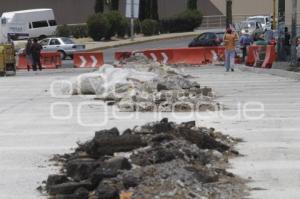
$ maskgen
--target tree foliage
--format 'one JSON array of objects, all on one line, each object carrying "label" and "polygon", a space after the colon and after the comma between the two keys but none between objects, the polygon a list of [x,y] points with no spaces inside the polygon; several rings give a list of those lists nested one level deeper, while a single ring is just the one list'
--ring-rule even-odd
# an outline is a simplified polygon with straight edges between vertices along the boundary
[{"label": "tree foliage", "polygon": [[119,0],[111,0],[110,4],[111,4],[110,8],[111,6],[111,10],[119,10]]},{"label": "tree foliage", "polygon": [[96,0],[94,8],[95,13],[103,13],[104,11],[104,0]]},{"label": "tree foliage", "polygon": [[158,20],[159,19],[158,12],[158,0],[140,0],[140,6],[139,19],[142,20],[147,19],[151,19]]},{"label": "tree foliage", "polygon": [[187,8],[190,10],[197,10],[197,0],[188,0],[187,4]]}]

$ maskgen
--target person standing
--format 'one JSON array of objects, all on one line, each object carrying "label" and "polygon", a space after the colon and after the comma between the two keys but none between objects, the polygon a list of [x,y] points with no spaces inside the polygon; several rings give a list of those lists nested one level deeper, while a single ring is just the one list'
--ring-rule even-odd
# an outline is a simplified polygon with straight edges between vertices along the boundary
[{"label": "person standing", "polygon": [[30,39],[28,39],[26,45],[25,50],[24,54],[25,52],[27,65],[27,70],[30,71],[30,66],[32,66],[32,54],[31,50],[32,44],[32,40]]},{"label": "person standing", "polygon": [[291,50],[291,34],[289,32],[288,27],[285,27],[285,34],[284,45],[285,57],[285,61],[289,61],[290,60]]},{"label": "person standing", "polygon": [[37,39],[35,38],[33,41],[33,43],[31,47],[31,51],[32,55],[33,64],[32,66],[34,71],[38,70],[37,69],[37,65],[38,66],[40,71],[42,70],[42,64],[41,66],[40,56],[42,48],[43,47],[39,44]]},{"label": "person standing", "polygon": [[250,45],[251,45],[252,41],[249,34],[247,33],[246,33],[242,35],[240,39],[240,44],[242,52],[242,61],[244,64],[245,60],[245,59],[247,55],[247,50]]},{"label": "person standing", "polygon": [[234,71],[234,67],[235,53],[236,43],[239,39],[238,35],[234,32],[233,32],[231,28],[228,28],[224,36],[225,55],[225,64],[226,72],[229,72],[229,70]]}]

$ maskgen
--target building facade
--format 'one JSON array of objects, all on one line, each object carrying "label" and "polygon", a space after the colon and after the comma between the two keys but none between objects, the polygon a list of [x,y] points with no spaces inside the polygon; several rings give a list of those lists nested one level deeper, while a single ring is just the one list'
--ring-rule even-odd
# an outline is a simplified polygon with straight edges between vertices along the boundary
[{"label": "building facade", "polygon": [[[0,13],[19,10],[39,8],[51,8],[54,10],[57,21],[60,24],[73,24],[84,23],[88,17],[94,13],[94,8],[95,0],[8,0],[0,0],[1,7],[0,8]],[[158,12],[160,18],[165,18],[170,17],[181,12],[185,10],[187,6],[187,0],[158,0]],[[211,0],[198,0],[198,9],[201,10],[204,15],[222,15],[222,13],[216,5],[211,2]],[[125,14],[126,0],[119,0],[119,9],[121,13]]]},{"label": "building facade", "polygon": [[[272,16],[273,14],[273,0],[232,0],[233,4],[233,19],[237,21],[247,17],[247,16],[260,15],[267,15]],[[213,4],[218,8],[224,16],[226,13],[226,0],[210,0],[212,4]],[[286,7],[286,23],[289,24],[291,23],[292,9],[292,2],[291,0],[287,0],[285,1]],[[300,12],[300,3],[298,0],[298,12]],[[300,14],[298,14],[298,23],[300,23]],[[278,1],[276,1],[276,9],[278,5],[277,6]]]}]

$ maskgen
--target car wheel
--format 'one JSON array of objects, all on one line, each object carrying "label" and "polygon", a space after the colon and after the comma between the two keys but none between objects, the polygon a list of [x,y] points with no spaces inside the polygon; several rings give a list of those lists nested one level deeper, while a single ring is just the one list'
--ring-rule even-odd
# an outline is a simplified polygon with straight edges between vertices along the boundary
[{"label": "car wheel", "polygon": [[58,51],[60,54],[61,59],[64,60],[65,60],[66,56],[66,53],[63,51]]}]

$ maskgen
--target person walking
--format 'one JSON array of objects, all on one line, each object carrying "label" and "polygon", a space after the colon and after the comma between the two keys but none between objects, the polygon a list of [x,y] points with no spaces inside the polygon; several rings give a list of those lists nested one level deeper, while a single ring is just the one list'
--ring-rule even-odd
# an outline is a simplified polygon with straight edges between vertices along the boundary
[{"label": "person walking", "polygon": [[26,55],[27,69],[29,72],[30,70],[30,66],[32,66],[32,54],[31,50],[32,44],[32,40],[30,39],[28,39],[26,45],[24,54]]},{"label": "person walking", "polygon": [[38,70],[37,69],[37,65],[38,66],[40,71],[42,70],[42,64],[41,66],[40,56],[42,48],[43,47],[39,44],[37,39],[35,38],[33,41],[33,43],[31,47],[31,51],[32,55],[33,64],[32,66],[34,71]]},{"label": "person walking", "polygon": [[288,27],[285,27],[285,34],[284,45],[285,57],[285,61],[290,61],[291,51],[291,34],[289,32]]},{"label": "person walking", "polygon": [[242,61],[244,64],[245,60],[245,59],[247,55],[247,51],[248,47],[252,44],[250,43],[253,43],[251,38],[249,34],[247,33],[246,33],[242,35],[240,39],[240,44],[242,52]]},{"label": "person walking", "polygon": [[225,64],[226,72],[229,72],[229,70],[234,71],[234,64],[236,43],[239,39],[238,35],[234,32],[233,32],[231,28],[227,28],[226,32],[224,36],[225,55]]}]

